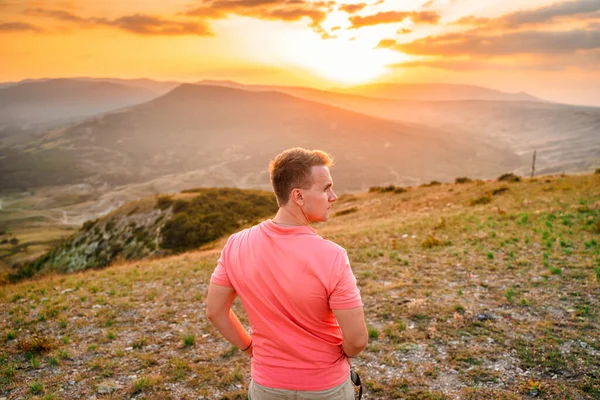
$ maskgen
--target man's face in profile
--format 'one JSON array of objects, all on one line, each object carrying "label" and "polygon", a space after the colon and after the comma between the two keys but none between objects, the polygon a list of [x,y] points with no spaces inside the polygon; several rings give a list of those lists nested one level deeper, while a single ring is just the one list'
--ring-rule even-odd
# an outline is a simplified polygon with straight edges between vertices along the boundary
[{"label": "man's face in profile", "polygon": [[304,202],[302,209],[309,222],[323,222],[328,220],[332,204],[337,198],[332,188],[333,183],[328,166],[313,166],[311,174],[312,186],[308,189],[301,189],[303,194]]}]

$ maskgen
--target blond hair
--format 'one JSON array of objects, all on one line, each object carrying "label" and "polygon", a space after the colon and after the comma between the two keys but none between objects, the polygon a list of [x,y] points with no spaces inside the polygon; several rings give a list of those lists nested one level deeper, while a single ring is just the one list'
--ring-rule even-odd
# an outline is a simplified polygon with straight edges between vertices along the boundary
[{"label": "blond hair", "polygon": [[313,166],[329,166],[333,165],[333,158],[327,153],[320,150],[309,150],[302,148],[291,148],[277,155],[269,164],[269,169],[272,186],[279,206],[287,205],[290,197],[290,193],[294,188],[309,189],[313,183],[311,177]]}]

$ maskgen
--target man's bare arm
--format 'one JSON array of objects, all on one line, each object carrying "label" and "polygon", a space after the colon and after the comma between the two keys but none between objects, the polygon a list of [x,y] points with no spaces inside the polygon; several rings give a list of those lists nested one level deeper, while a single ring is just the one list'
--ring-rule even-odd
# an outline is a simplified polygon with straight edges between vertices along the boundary
[{"label": "man's bare arm", "polygon": [[345,310],[332,310],[342,330],[343,338],[342,348],[345,354],[350,357],[357,355],[367,346],[368,340],[368,333],[365,320],[363,307],[354,308]]},{"label": "man's bare arm", "polygon": [[[222,335],[232,344],[240,349],[246,349],[251,343],[251,338],[231,308],[237,294],[234,289],[210,283],[206,302],[206,316]],[[252,345],[245,352],[248,356],[252,357]]]}]

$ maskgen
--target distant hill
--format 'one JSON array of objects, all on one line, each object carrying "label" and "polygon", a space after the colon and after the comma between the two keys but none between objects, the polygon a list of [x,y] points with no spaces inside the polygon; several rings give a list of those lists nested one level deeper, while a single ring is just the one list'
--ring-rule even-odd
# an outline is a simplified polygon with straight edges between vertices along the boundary
[{"label": "distant hill", "polygon": [[473,85],[453,84],[407,84],[385,83],[380,83],[376,84],[369,84],[343,89],[336,88],[331,90],[335,92],[355,94],[372,97],[392,99],[406,99],[432,101],[480,100],[501,101],[541,101],[537,98],[524,92],[516,93],[508,93]]},{"label": "distant hill", "polygon": [[105,78],[99,78],[80,77],[72,79],[93,82],[105,82],[112,83],[133,88],[148,90],[152,92],[158,96],[164,94],[182,84],[184,82],[172,81],[157,81],[155,80],[142,78],[138,79]]},{"label": "distant hill", "polygon": [[[437,101],[404,100],[376,98],[353,94],[337,93],[308,88],[287,86],[243,85],[227,81],[211,81],[211,83],[248,90],[258,91],[275,90],[309,100],[319,102],[381,118],[425,125],[457,134],[463,134],[504,145],[517,153],[530,157],[536,149],[538,172],[550,174],[565,172],[578,172],[591,171],[598,167],[600,158],[600,108],[596,107],[577,106],[536,101],[457,100]],[[529,172],[530,163],[524,163],[519,170],[520,174]]]},{"label": "distant hill", "polygon": [[155,92],[142,88],[135,88],[108,82],[96,82],[73,79],[54,79],[22,83],[0,89],[0,128],[13,125],[25,126],[60,121],[69,121],[144,102],[157,96]]},{"label": "distant hill", "polygon": [[152,181],[159,192],[174,191],[197,186],[231,186],[249,188],[266,188],[270,186],[266,168],[270,158],[285,148],[296,146],[326,149],[336,157],[336,187],[343,191],[363,190],[372,185],[389,183],[413,184],[436,179],[443,180],[466,174],[477,177],[492,176],[521,166],[521,159],[503,148],[487,144],[475,138],[414,124],[393,122],[301,99],[277,92],[255,92],[219,87],[184,84],[158,99],[128,109],[94,118],[47,134],[40,139],[22,146],[2,150],[0,185],[7,188],[87,182],[113,186]]},{"label": "distant hill", "polygon": [[243,226],[252,224],[266,217],[273,216],[277,210],[275,196],[269,192],[228,188],[200,188],[173,195],[152,196],[128,203],[104,217],[86,222],[80,230],[54,247],[47,253],[33,262],[21,267],[8,278],[14,281],[33,276],[41,271],[71,272],[106,266],[117,260],[136,260],[155,256],[172,254],[195,249]]}]

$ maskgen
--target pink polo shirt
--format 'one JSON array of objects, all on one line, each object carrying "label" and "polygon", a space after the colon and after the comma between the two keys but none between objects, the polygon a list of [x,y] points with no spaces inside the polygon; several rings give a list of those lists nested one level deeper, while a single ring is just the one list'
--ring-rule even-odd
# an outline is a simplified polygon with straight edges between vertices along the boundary
[{"label": "pink polo shirt", "polygon": [[232,235],[223,250],[217,266],[211,278],[212,283],[233,288],[240,297],[251,326],[254,349],[251,364],[252,379],[259,384],[267,387],[292,390],[326,390],[342,383],[349,377],[349,366],[341,349],[342,334],[332,310],[350,309],[362,306],[360,295],[346,252],[342,247],[317,235],[310,226],[281,227],[268,220],[260,224]]}]

